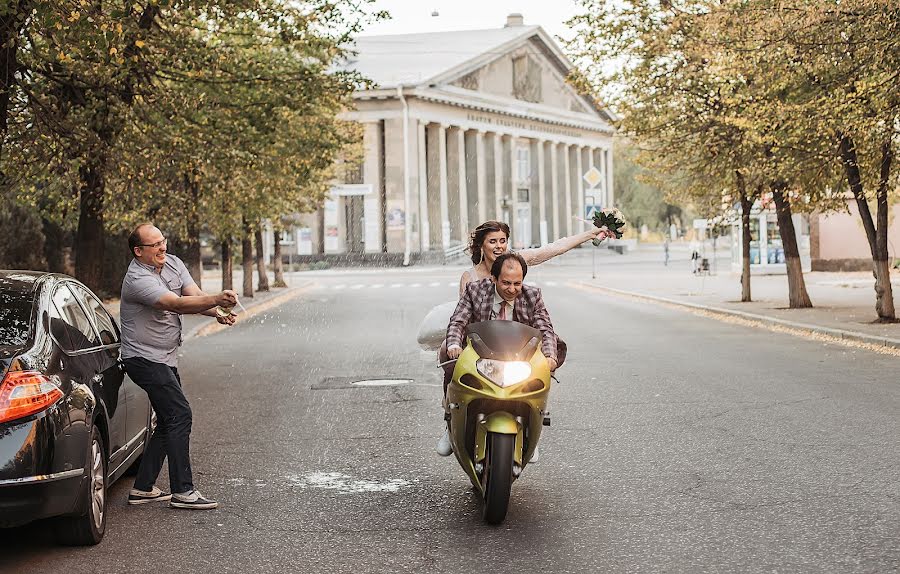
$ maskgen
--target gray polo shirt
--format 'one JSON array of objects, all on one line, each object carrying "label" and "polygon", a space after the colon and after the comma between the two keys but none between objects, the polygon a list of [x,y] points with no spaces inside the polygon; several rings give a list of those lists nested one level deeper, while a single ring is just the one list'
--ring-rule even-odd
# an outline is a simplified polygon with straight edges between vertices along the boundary
[{"label": "gray polo shirt", "polygon": [[183,289],[195,283],[183,262],[172,254],[166,254],[166,261],[159,274],[155,267],[143,264],[136,259],[132,260],[123,281],[120,306],[120,318],[122,334],[121,355],[123,359],[138,357],[173,367],[177,367],[177,350],[182,341],[182,324],[180,314],[160,309],[154,306],[165,293],[170,291],[180,296]]}]

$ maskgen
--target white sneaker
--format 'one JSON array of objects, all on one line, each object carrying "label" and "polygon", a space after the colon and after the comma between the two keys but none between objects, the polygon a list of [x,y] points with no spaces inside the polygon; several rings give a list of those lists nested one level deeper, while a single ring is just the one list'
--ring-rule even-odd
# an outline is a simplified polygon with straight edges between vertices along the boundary
[{"label": "white sneaker", "polygon": [[217,502],[206,498],[197,490],[193,490],[187,493],[183,493],[173,494],[170,502],[170,506],[175,508],[190,509],[213,509],[219,507]]},{"label": "white sneaker", "polygon": [[534,450],[530,460],[529,459],[529,463],[535,463],[539,462],[540,456],[539,449],[540,448],[536,446]]},{"label": "white sneaker", "polygon": [[439,455],[444,457],[448,456],[453,453],[453,449],[450,440],[449,431],[445,430],[438,443],[436,447],[436,450]]}]

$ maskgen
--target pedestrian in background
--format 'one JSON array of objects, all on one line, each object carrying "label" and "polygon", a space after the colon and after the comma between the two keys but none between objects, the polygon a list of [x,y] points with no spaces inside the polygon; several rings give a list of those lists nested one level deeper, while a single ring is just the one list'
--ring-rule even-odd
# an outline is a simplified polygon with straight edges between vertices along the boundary
[{"label": "pedestrian in background", "polygon": [[[219,323],[233,325],[236,317],[229,313],[216,313],[217,306],[229,310],[238,303],[235,291],[226,290],[216,295],[209,295],[198,288],[181,259],[167,253],[167,241],[159,229],[151,224],[141,224],[129,236],[129,247],[133,257],[122,285],[120,316],[122,331],[121,352],[127,375],[146,392],[157,417],[157,426],[143,455],[133,487],[129,494],[129,505],[169,500],[172,507],[190,509],[209,509],[218,507],[218,503],[203,496],[193,485],[189,446],[193,412],[183,392],[177,366],[177,351],[182,342],[182,314],[202,314],[216,317]],[[170,493],[164,492],[154,485],[163,463],[168,456]]]}]

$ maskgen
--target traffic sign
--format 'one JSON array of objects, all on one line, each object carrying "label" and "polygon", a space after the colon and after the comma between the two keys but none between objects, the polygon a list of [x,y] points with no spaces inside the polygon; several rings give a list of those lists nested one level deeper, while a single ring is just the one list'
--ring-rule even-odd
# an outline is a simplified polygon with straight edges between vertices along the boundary
[{"label": "traffic sign", "polygon": [[583,176],[584,181],[588,184],[591,189],[596,188],[603,180],[603,174],[595,167],[591,167]]}]

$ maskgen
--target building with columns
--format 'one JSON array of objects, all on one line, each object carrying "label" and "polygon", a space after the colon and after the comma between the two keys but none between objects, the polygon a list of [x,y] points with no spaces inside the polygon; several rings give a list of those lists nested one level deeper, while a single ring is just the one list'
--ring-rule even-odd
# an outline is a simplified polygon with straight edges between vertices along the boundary
[{"label": "building with columns", "polygon": [[[543,244],[586,229],[574,216],[584,218],[588,207],[613,205],[612,114],[591,98],[580,94],[565,81],[572,65],[554,41],[540,26],[525,26],[521,16],[513,14],[502,28],[481,30],[365,37],[356,38],[357,55],[346,64],[374,82],[372,88],[355,93],[355,109],[346,116],[364,125],[364,156],[358,169],[347,169],[344,182],[334,185],[330,198],[318,213],[304,217],[304,223],[284,240],[297,254],[402,254],[405,264],[425,256],[457,252],[466,244],[469,231],[485,220],[498,219],[511,224],[513,248]],[[582,175],[596,167],[592,185]]]}]

